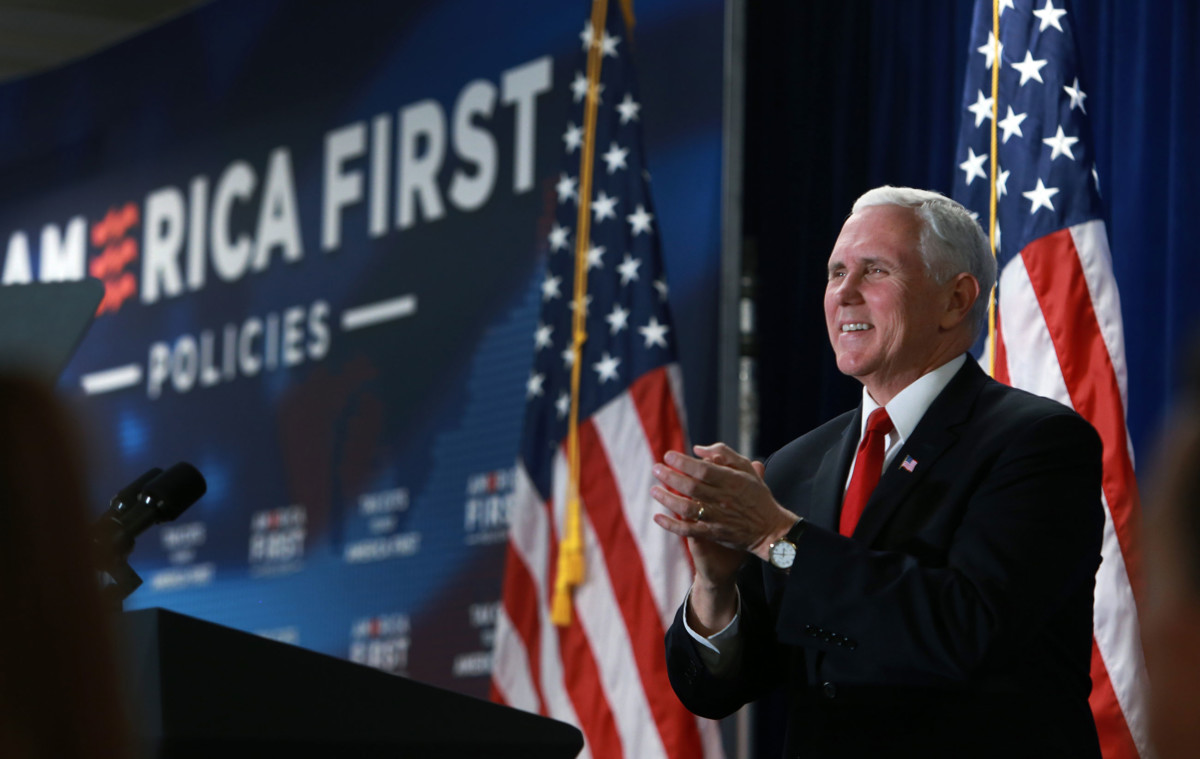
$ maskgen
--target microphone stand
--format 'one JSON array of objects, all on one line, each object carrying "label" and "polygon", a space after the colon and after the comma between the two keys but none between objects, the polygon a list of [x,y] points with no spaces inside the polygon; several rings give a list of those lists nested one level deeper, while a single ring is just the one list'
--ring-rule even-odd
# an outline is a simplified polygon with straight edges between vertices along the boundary
[{"label": "microphone stand", "polygon": [[123,612],[123,601],[139,587],[143,584],[142,578],[132,569],[126,557],[112,556],[106,563],[102,574],[112,581],[104,585],[101,590],[105,602],[112,612]]},{"label": "microphone stand", "polygon": [[144,583],[127,561],[133,549],[135,538],[152,525],[166,521],[172,521],[205,493],[206,484],[202,475],[189,464],[181,461],[165,472],[159,468],[153,468],[118,492],[111,500],[109,508],[94,525],[92,530],[99,568],[112,582],[103,585],[102,594],[112,610],[122,611],[124,599]]}]

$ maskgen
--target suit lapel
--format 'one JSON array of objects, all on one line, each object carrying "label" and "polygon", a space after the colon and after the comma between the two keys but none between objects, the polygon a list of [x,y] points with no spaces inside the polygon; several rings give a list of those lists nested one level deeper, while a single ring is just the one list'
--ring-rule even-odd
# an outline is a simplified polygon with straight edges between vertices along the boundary
[{"label": "suit lapel", "polygon": [[[969,356],[967,361],[929,407],[911,436],[892,459],[867,503],[863,514],[854,532],[854,539],[869,545],[877,538],[891,517],[941,457],[959,438],[958,427],[968,418],[976,397],[988,378]],[[915,463],[910,470],[904,467],[905,460],[910,459]]]},{"label": "suit lapel", "polygon": [[813,482],[812,497],[808,519],[818,526],[837,531],[841,505],[844,495],[847,475],[855,454],[861,432],[861,405],[843,432],[839,443],[827,449]]}]

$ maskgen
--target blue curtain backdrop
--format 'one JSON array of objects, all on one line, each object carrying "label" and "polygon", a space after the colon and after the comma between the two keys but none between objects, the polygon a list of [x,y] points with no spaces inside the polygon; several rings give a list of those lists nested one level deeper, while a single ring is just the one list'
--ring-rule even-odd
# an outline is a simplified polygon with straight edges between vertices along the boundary
[{"label": "blue curtain backdrop", "polygon": [[[956,169],[954,153],[973,4],[962,0],[850,0],[839,3],[756,2],[748,6],[745,198],[747,261],[757,273],[761,420],[758,451],[762,456],[858,402],[861,385],[838,373],[825,334],[822,307],[826,260],[855,196],[881,183],[925,187],[949,194]],[[1200,217],[1200,195],[1190,186],[1200,169],[1195,137],[1200,126],[1200,53],[1200,5],[1193,0],[1066,0],[1080,45],[1082,84],[1091,121],[1115,271],[1121,295],[1129,372],[1128,425],[1138,463],[1146,462],[1180,379],[1189,340],[1196,339],[1200,318],[1200,260],[1190,224]],[[780,756],[782,705],[768,702],[760,710],[756,756]]]},{"label": "blue curtain backdrop", "polygon": [[1193,224],[1200,218],[1200,197],[1194,186],[1200,158],[1195,139],[1200,133],[1200,56],[1195,43],[1200,37],[1200,5],[1192,0],[1163,0],[1139,4],[1107,0],[1074,4],[1085,73],[1090,73],[1089,113],[1092,117],[1102,194],[1107,206],[1115,272],[1121,292],[1129,368],[1129,425],[1138,460],[1144,463],[1178,386],[1189,341],[1196,339],[1200,320],[1200,261]]}]

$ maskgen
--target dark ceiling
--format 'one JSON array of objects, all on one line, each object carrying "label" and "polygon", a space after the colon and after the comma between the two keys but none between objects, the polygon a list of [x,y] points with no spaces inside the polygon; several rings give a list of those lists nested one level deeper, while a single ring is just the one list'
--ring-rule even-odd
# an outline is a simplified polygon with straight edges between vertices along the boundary
[{"label": "dark ceiling", "polygon": [[112,45],[208,0],[0,0],[0,82],[52,68]]}]

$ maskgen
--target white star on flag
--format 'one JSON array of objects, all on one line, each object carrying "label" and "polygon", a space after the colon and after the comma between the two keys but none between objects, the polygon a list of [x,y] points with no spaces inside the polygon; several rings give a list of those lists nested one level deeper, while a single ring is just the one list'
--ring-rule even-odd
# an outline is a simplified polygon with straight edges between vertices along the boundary
[{"label": "white star on flag", "polygon": [[545,378],[542,374],[531,372],[530,376],[526,384],[526,389],[527,399],[538,397],[543,395],[543,385]]},{"label": "white star on flag", "polygon": [[617,367],[621,362],[620,358],[613,357],[607,351],[603,353],[601,360],[593,364],[593,369],[598,373],[598,381],[602,383],[618,379]]},{"label": "white star on flag", "polygon": [[560,174],[560,179],[556,184],[556,190],[559,203],[563,203],[569,200],[573,199],[577,200],[577,179],[568,175],[565,172]]},{"label": "white star on flag", "polygon": [[623,125],[632,120],[640,120],[638,115],[641,105],[634,101],[630,93],[626,93],[624,98],[616,107],[620,115],[620,123]]},{"label": "white star on flag", "polygon": [[978,100],[966,109],[975,115],[975,126],[979,127],[985,119],[989,119],[993,117],[992,109],[993,107],[993,99],[989,97],[985,97],[981,89],[978,93]]},{"label": "white star on flag", "polygon": [[617,46],[620,41],[620,37],[614,36],[610,36],[607,31],[603,33],[601,43],[602,55],[610,57],[618,57]]},{"label": "white star on flag", "polygon": [[1007,106],[1007,116],[998,122],[997,126],[1004,132],[1002,142],[1007,143],[1010,137],[1014,134],[1020,137],[1024,137],[1020,125],[1027,117],[1026,113],[1015,114],[1011,106]]},{"label": "white star on flag", "polygon": [[613,142],[607,152],[603,155],[603,159],[607,165],[607,170],[609,174],[613,174],[617,169],[624,169],[627,167],[626,160],[629,150],[624,148],[620,148],[616,142]]},{"label": "white star on flag", "polygon": [[587,50],[593,42],[594,34],[593,27],[589,19],[585,24],[583,31],[579,34],[582,44],[582,49]]},{"label": "white star on flag", "polygon": [[616,219],[615,207],[618,201],[617,197],[609,197],[602,189],[592,204],[592,208],[595,222],[599,222],[609,218]]},{"label": "white star on flag", "polygon": [[1077,105],[1081,111],[1086,114],[1086,110],[1084,107],[1084,101],[1087,96],[1079,86],[1078,77],[1075,77],[1072,85],[1062,87],[1070,98],[1070,110],[1074,110]]},{"label": "white star on flag", "polygon": [[636,237],[640,232],[651,233],[651,228],[650,224],[653,219],[653,215],[648,213],[645,209],[642,204],[638,204],[634,213],[626,216],[627,220],[631,226],[631,234]]},{"label": "white star on flag", "polygon": [[543,349],[552,347],[552,340],[551,336],[553,331],[553,326],[540,323],[535,332],[535,350],[539,351]]},{"label": "white star on flag", "polygon": [[543,301],[547,301],[552,299],[561,297],[560,287],[561,283],[561,277],[551,275],[548,273],[541,286]]},{"label": "white star on flag", "polygon": [[1064,9],[1056,9],[1050,0],[1046,0],[1046,6],[1041,10],[1037,10],[1033,11],[1033,15],[1039,18],[1041,22],[1039,28],[1039,32],[1043,32],[1051,25],[1060,32],[1064,31],[1059,20],[1067,11]]},{"label": "white star on flag", "polygon": [[1007,195],[1006,183],[1009,176],[1010,176],[1010,172],[1006,170],[999,170],[997,176],[996,185],[998,198]]},{"label": "white star on flag", "polygon": [[627,253],[617,269],[621,277],[621,285],[628,285],[630,282],[638,280],[638,270],[641,264],[641,259],[634,259]]},{"label": "white star on flag", "polygon": [[667,347],[665,336],[669,329],[668,325],[660,324],[655,317],[651,317],[646,326],[639,327],[638,331],[645,339],[645,348],[649,348],[656,345],[663,348]]},{"label": "white star on flag", "polygon": [[615,335],[627,327],[628,318],[631,312],[625,309],[619,304],[614,304],[613,309],[605,318],[610,326],[610,334]]},{"label": "white star on flag", "polygon": [[598,246],[593,243],[587,252],[587,267],[589,271],[596,268],[601,268],[603,265],[603,256],[606,251],[605,246]]},{"label": "white star on flag", "polygon": [[[993,66],[996,55],[996,39],[993,32],[989,32],[988,40],[986,44],[977,48],[977,52],[984,54],[986,60],[985,67],[990,70]],[[1003,53],[1003,44],[1000,44],[999,48],[1001,56]]]},{"label": "white star on flag", "polygon": [[570,409],[570,396],[566,391],[562,391],[555,403],[555,408],[559,419],[562,419],[566,416]]},{"label": "white star on flag", "polygon": [[1075,143],[1079,141],[1077,137],[1070,137],[1065,135],[1060,124],[1054,137],[1042,139],[1043,143],[1052,148],[1051,161],[1064,154],[1072,160],[1076,160],[1071,150],[1071,146]]},{"label": "white star on flag", "polygon": [[667,300],[669,293],[668,285],[664,279],[656,279],[653,283],[654,288],[658,291],[661,300],[665,302]]},{"label": "white star on flag", "polygon": [[1024,192],[1021,194],[1032,202],[1030,213],[1034,214],[1041,206],[1053,212],[1054,208],[1050,199],[1059,192],[1058,188],[1051,187],[1049,188],[1045,187],[1041,178],[1039,178],[1035,190]]},{"label": "white star on flag", "polygon": [[548,238],[552,251],[558,251],[568,247],[570,230],[567,228],[555,223]]},{"label": "white star on flag", "polygon": [[571,154],[582,145],[583,132],[583,128],[569,122],[567,128],[563,135],[566,151]]},{"label": "white star on flag", "polygon": [[575,77],[571,85],[572,94],[575,102],[580,102],[587,95],[589,87],[587,77],[581,72],[577,72]]},{"label": "white star on flag", "polygon": [[1047,60],[1034,60],[1030,51],[1026,51],[1025,59],[1019,63],[1014,62],[1009,65],[1021,72],[1021,76],[1019,84],[1023,86],[1031,79],[1035,79],[1040,83],[1044,83],[1039,70],[1047,64]]},{"label": "white star on flag", "polygon": [[982,179],[986,178],[986,174],[982,171],[982,166],[989,156],[985,153],[976,156],[972,148],[968,147],[969,154],[967,160],[959,164],[959,168],[966,172],[966,181],[968,186],[976,176]]}]

